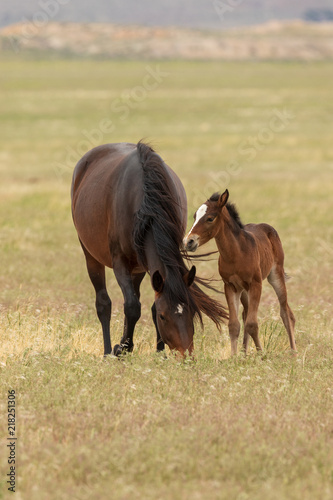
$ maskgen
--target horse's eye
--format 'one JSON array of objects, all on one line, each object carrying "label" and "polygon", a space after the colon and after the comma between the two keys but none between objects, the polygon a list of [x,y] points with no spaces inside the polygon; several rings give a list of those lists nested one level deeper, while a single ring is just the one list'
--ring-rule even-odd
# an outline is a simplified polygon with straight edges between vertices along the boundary
[{"label": "horse's eye", "polygon": [[165,321],[166,318],[165,317],[163,314],[160,314],[159,317],[162,321]]},{"label": "horse's eye", "polygon": [[206,221],[209,222],[213,222],[215,218],[214,216],[209,216],[211,217],[207,217]]}]

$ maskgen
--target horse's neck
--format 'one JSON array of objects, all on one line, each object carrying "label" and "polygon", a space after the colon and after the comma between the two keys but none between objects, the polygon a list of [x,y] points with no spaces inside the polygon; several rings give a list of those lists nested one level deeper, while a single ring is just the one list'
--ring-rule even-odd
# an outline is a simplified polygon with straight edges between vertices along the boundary
[{"label": "horse's neck", "polygon": [[219,252],[221,259],[226,262],[234,262],[235,258],[241,252],[240,243],[241,236],[241,229],[239,233],[232,230],[232,222],[228,220],[224,220],[218,232],[215,237],[216,242]]}]

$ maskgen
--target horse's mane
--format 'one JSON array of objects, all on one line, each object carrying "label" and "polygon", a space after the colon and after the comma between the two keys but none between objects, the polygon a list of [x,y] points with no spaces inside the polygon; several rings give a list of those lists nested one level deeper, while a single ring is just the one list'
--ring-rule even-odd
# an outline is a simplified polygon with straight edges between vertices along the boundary
[{"label": "horse's mane", "polygon": [[[231,217],[242,230],[244,226],[242,222],[237,208],[235,204],[228,202],[227,201],[226,207]],[[220,194],[219,193],[215,193],[210,197],[209,201],[216,202],[217,202],[220,196]]]},{"label": "horse's mane", "polygon": [[133,235],[135,247],[141,264],[146,266],[145,247],[145,238],[148,231],[152,230],[158,254],[164,265],[168,268],[177,268],[182,261],[179,250],[183,236],[183,222],[180,217],[179,203],[175,199],[170,187],[170,178],[165,167],[162,159],[150,146],[140,141],[137,145],[138,153],[143,172],[143,188],[144,194],[141,206],[136,214],[136,218]]},{"label": "horse's mane", "polygon": [[240,216],[235,204],[228,202],[226,206],[227,206],[228,211],[233,220],[237,223],[237,224],[242,230],[244,227],[244,226],[240,218]]},{"label": "horse's mane", "polygon": [[209,297],[194,283],[188,288],[182,277],[189,271],[184,263],[180,249],[183,237],[183,224],[178,200],[176,200],[171,188],[173,183],[162,159],[150,146],[140,141],[137,145],[138,156],[143,172],[143,188],[144,196],[140,207],[136,214],[133,233],[133,240],[139,261],[146,269],[145,242],[148,231],[152,231],[157,253],[166,270],[166,278],[163,291],[170,304],[177,303],[186,304],[191,312],[202,322],[201,312],[205,313],[218,325],[226,316],[226,311],[222,305]]}]

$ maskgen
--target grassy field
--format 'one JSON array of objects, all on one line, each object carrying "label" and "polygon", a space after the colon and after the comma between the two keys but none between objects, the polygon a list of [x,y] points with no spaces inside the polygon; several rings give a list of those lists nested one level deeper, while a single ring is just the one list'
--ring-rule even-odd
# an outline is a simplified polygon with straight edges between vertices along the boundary
[{"label": "grassy field", "polygon": [[[1,262],[0,281],[1,459],[1,498],[8,498],[7,390],[15,390],[17,407],[17,477],[15,498],[25,500],[152,499],[231,500],[330,500],[333,496],[333,331],[332,312],[333,220],[332,63],[244,63],[128,62],[57,60],[24,60],[19,57],[1,59],[0,90],[0,214]],[[148,279],[143,282],[142,317],[136,331],[134,353],[121,360],[102,360],[102,335],[94,308],[94,296],[71,219],[69,195],[71,171],[82,153],[101,142],[134,141],[147,137],[182,179],[188,194],[189,225],[195,208],[214,192],[228,188],[244,222],[268,222],[276,227],[284,244],[290,303],[297,320],[296,339],[299,351],[297,359],[291,358],[273,290],[265,285],[260,310],[260,335],[266,349],[262,358],[253,353],[231,359],[226,325],[220,335],[209,321],[195,334],[196,361],[181,362],[170,355],[166,360],[154,353],[155,335],[149,314],[153,296]],[[122,329],[122,297],[111,271],[108,280],[113,305],[112,343],[119,342]],[[216,275],[217,261],[197,263],[198,273],[206,277]]]}]

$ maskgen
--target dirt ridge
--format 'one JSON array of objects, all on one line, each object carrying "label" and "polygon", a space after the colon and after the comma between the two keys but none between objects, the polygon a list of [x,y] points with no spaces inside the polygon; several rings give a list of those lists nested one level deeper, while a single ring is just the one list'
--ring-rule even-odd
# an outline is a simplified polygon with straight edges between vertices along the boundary
[{"label": "dirt ridge", "polygon": [[235,28],[222,31],[175,28],[149,27],[129,25],[128,26],[102,23],[70,23],[48,22],[38,25],[32,22],[20,23],[8,26],[0,30],[0,51],[49,51],[81,56],[103,56],[113,58],[181,59],[234,60],[256,59],[261,60],[273,59],[280,60],[321,60],[333,58],[333,23],[309,23],[302,21],[291,21],[287,22],[273,21],[262,25],[245,28]]}]

